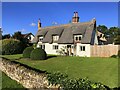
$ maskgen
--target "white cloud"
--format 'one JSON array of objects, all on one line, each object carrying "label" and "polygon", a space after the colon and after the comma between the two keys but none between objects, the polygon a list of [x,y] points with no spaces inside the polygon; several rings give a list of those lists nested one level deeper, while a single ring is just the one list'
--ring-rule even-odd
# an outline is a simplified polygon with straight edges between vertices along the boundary
[{"label": "white cloud", "polygon": [[32,27],[37,26],[35,25],[37,24],[32,22],[30,25],[30,26],[34,26]]},{"label": "white cloud", "polygon": [[53,20],[52,25],[57,25],[58,23],[54,21]]}]

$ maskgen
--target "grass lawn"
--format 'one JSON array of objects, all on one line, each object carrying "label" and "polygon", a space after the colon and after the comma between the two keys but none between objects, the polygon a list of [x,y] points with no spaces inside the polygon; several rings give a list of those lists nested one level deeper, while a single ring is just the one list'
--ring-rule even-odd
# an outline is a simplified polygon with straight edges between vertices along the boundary
[{"label": "grass lawn", "polygon": [[[19,84],[15,81],[11,79],[2,72],[2,90],[25,90],[22,85]],[[0,72],[1,72],[1,71],[0,70]]]},{"label": "grass lawn", "polygon": [[[68,57],[70,56],[66,57],[59,56],[55,57],[49,58],[46,60],[41,60],[43,61],[37,60],[33,60],[35,61],[26,59],[15,60],[21,63],[25,64],[34,68],[47,71],[50,72],[58,71],[64,73],[69,74],[67,75],[71,78],[83,78],[88,77],[88,79],[89,79],[96,82],[100,82],[105,85],[109,86],[111,88],[118,87],[118,59],[114,58],[96,58],[90,57],[92,58],[84,57]],[[5,55],[4,57],[11,59],[14,58],[12,59],[16,59],[23,56],[20,54],[17,55]]]}]

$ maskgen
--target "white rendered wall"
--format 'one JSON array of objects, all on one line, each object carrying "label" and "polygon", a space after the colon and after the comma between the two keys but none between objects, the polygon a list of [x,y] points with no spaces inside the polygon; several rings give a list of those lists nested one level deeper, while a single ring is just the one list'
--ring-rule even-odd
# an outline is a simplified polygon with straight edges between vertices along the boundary
[{"label": "white rendered wall", "polygon": [[[77,49],[76,53],[77,51],[76,55],[78,56],[85,57],[90,57],[90,44],[83,44],[77,43],[77,48],[76,51]],[[85,51],[81,51],[80,48],[80,46],[85,46]]]},{"label": "white rendered wall", "polygon": [[[30,41],[32,41],[34,37],[33,35],[28,35],[31,37]],[[28,39],[29,39],[29,38],[28,37]]]},{"label": "white rendered wall", "polygon": [[96,45],[98,45],[98,41],[97,34],[95,32],[95,36],[94,43]]},{"label": "white rendered wall", "polygon": [[[45,50],[47,54],[53,54],[57,55],[56,51],[58,51],[53,49],[53,45],[57,45],[59,44],[55,43],[49,44],[50,43],[45,43]],[[59,49],[59,47],[58,45],[58,49]]]},{"label": "white rendered wall", "polygon": [[[75,55],[77,56],[86,57],[90,57],[90,44],[83,44],[77,43],[76,50],[76,51],[75,53],[72,48],[72,52],[77,54]],[[37,47],[39,47],[39,45],[43,45],[44,44],[45,46],[45,50],[47,54],[53,54],[58,55],[57,51],[56,53],[57,50],[53,49],[53,45],[58,45],[58,50],[59,50],[64,47],[66,47],[64,46],[68,47],[66,46],[70,44],[60,44],[54,43],[50,44],[48,43],[43,43],[43,44],[40,42],[38,42]],[[80,46],[85,46],[85,51],[80,51]],[[72,46],[73,46],[73,45],[72,44]],[[65,49],[65,51],[66,51],[66,50]]]},{"label": "white rendered wall", "polygon": [[[55,51],[60,50],[62,49],[60,48],[64,48],[66,53],[67,51],[65,50],[68,50],[64,47],[67,47],[68,44],[60,44],[54,43],[50,44],[48,43],[44,43],[45,47],[45,50],[47,54],[53,54],[57,55],[59,54]],[[58,45],[58,49],[57,50],[53,49],[53,45]],[[73,50],[72,51],[73,53]]]}]

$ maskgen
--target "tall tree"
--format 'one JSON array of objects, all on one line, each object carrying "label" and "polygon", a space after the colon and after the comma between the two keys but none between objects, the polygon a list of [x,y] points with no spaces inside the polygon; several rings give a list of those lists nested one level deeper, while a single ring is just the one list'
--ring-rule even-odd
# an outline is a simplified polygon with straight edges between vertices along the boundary
[{"label": "tall tree", "polygon": [[20,31],[16,32],[15,32],[12,37],[12,38],[17,39],[21,41],[23,37]]},{"label": "tall tree", "polygon": [[117,27],[110,27],[108,33],[110,36],[111,37],[116,38],[118,36],[119,28]]},{"label": "tall tree", "polygon": [[115,44],[119,44],[120,46],[120,35],[118,35],[115,39]]},{"label": "tall tree", "polygon": [[29,42],[27,38],[24,38],[20,31],[16,32],[12,35],[12,38],[20,40],[21,42],[27,45],[29,44]]},{"label": "tall tree", "polygon": [[102,32],[105,36],[106,37],[107,36],[108,28],[104,25],[99,25],[97,28],[98,31]]},{"label": "tall tree", "polygon": [[6,34],[2,36],[2,39],[7,39],[11,38],[11,35],[10,34]]}]

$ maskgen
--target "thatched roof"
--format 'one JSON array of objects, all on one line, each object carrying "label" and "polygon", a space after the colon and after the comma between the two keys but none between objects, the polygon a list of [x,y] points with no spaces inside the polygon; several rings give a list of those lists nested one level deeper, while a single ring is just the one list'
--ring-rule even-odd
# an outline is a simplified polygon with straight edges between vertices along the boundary
[{"label": "thatched roof", "polygon": [[38,40],[38,36],[44,36],[44,38],[42,42],[45,43],[52,43],[52,36],[54,35],[58,35],[59,37],[59,39],[57,43],[62,44],[68,44],[72,43],[70,44],[74,43],[73,39],[73,35],[79,35],[79,34],[83,35],[83,37],[81,41],[81,43],[87,43],[91,44],[91,42],[94,37],[95,36],[92,36],[94,29],[95,31],[94,26],[96,22],[90,21],[91,22],[77,23],[72,23],[58,26],[54,26],[43,28],[40,29],[35,36],[34,41],[33,39],[34,44],[36,42],[37,44]]}]

